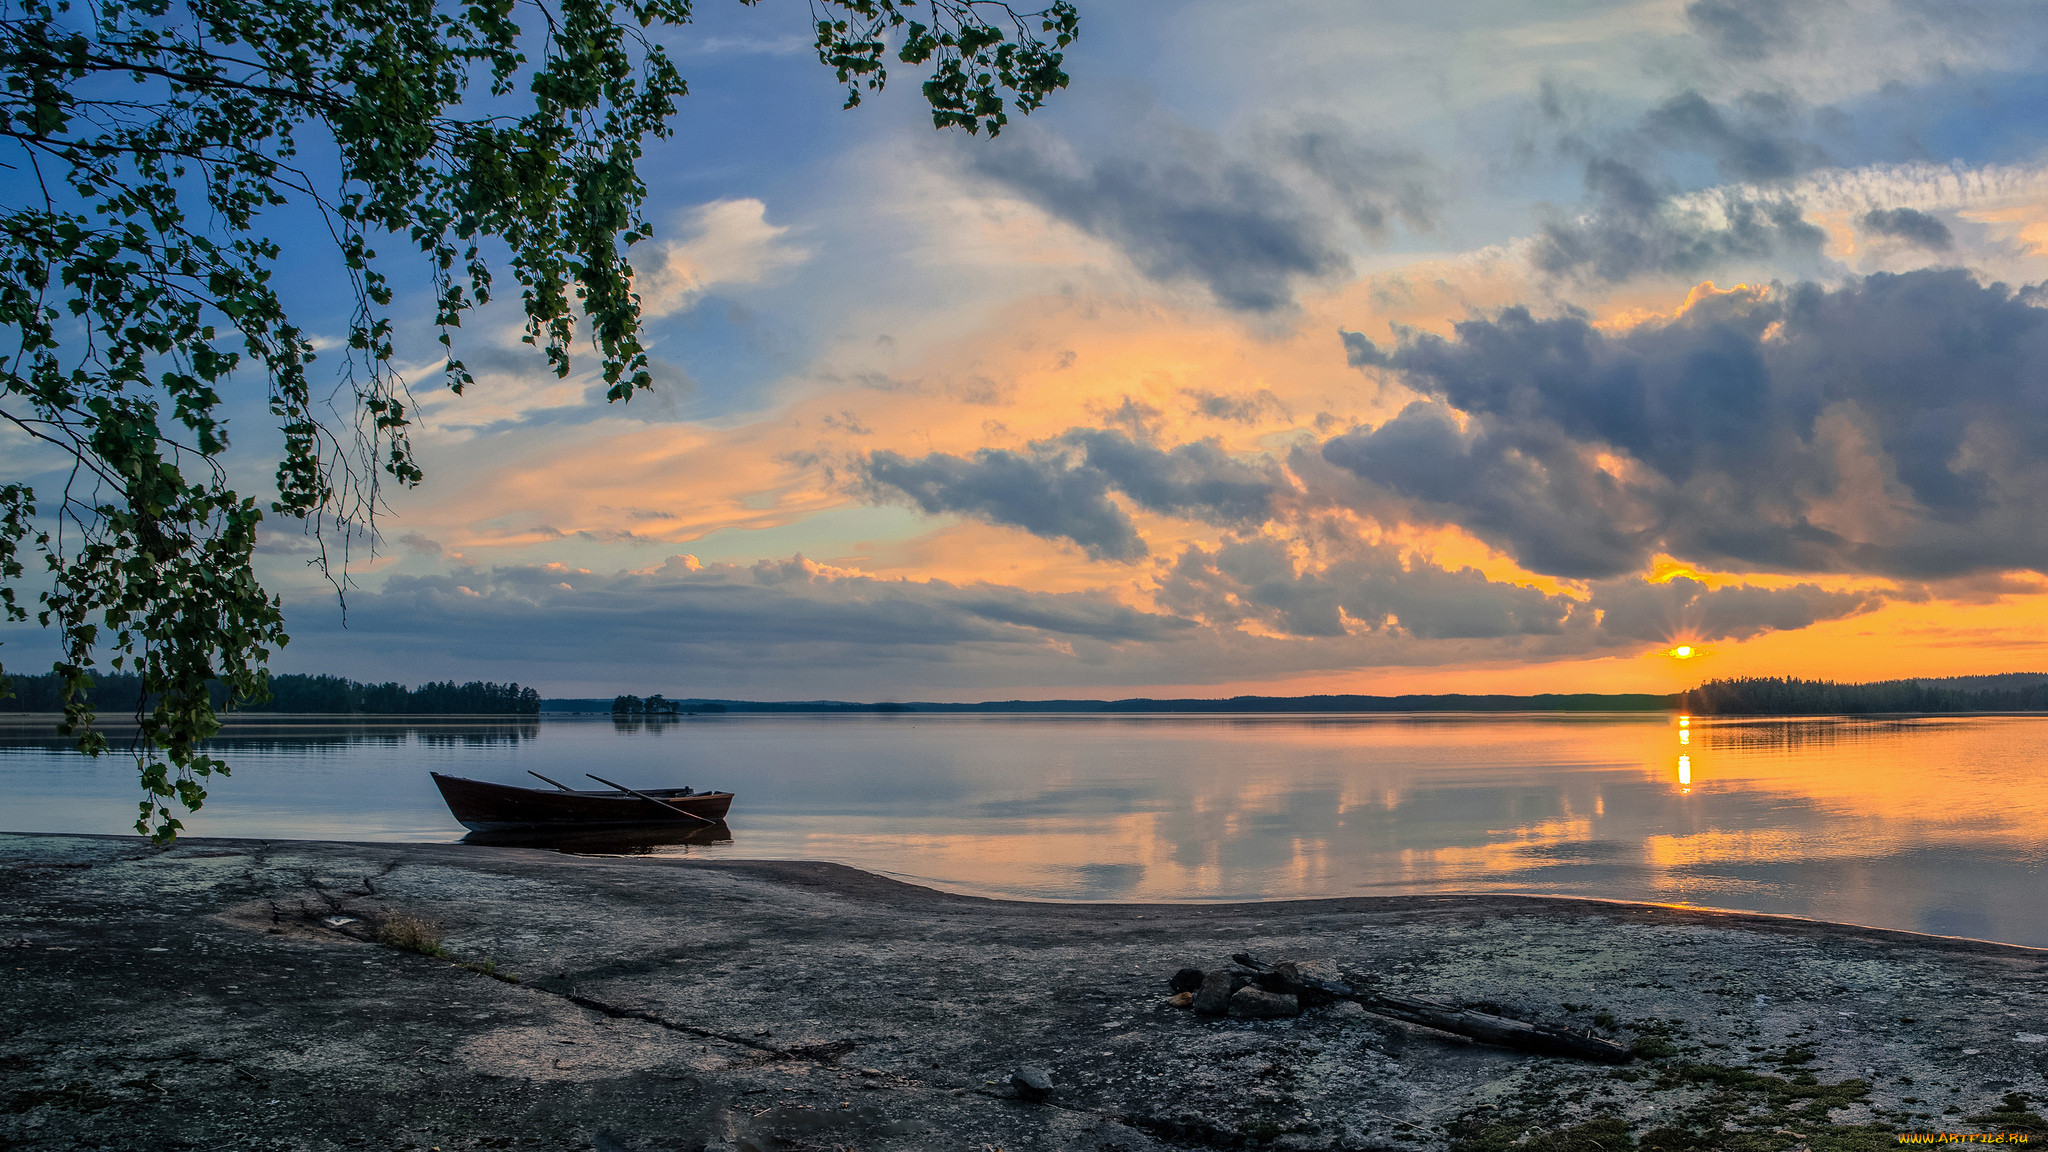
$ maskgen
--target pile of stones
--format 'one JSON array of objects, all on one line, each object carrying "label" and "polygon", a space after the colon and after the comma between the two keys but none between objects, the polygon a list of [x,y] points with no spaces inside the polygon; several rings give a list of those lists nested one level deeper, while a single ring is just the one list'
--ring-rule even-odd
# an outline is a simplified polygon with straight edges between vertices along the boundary
[{"label": "pile of stones", "polygon": [[1189,967],[1176,971],[1169,982],[1173,995],[1168,1002],[1177,1007],[1188,1008],[1201,1015],[1261,1020],[1296,1016],[1307,1007],[1333,999],[1302,982],[1298,965],[1284,962],[1260,973],[1235,969],[1206,970]]}]

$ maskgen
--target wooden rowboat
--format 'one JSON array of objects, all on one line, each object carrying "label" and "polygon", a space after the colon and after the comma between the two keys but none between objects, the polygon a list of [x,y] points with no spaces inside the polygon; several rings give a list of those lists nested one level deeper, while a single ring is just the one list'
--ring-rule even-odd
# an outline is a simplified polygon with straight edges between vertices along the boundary
[{"label": "wooden rowboat", "polygon": [[669,822],[696,827],[721,823],[733,801],[732,792],[697,792],[691,789],[601,790],[540,789],[519,787],[430,773],[455,818],[470,830],[487,832],[572,830]]}]

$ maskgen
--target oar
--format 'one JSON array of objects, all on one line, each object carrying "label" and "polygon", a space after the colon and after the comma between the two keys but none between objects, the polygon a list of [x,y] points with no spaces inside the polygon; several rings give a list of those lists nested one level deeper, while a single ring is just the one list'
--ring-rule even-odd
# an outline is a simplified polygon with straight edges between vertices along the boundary
[{"label": "oar", "polygon": [[530,774],[564,791],[571,792],[576,791],[552,779],[532,770],[528,770]]},{"label": "oar", "polygon": [[658,805],[670,811],[701,823],[714,825],[718,823],[697,815],[661,799],[607,780],[586,772],[590,778],[617,790]]}]

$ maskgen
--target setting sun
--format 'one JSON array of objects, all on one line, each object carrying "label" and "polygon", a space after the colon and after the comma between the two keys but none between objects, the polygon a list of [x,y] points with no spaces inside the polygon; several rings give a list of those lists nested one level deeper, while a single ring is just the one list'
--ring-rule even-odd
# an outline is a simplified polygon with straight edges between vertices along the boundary
[{"label": "setting sun", "polygon": [[1689,645],[1679,645],[1666,650],[1665,654],[1680,660],[1690,659],[1696,655],[1696,649]]}]

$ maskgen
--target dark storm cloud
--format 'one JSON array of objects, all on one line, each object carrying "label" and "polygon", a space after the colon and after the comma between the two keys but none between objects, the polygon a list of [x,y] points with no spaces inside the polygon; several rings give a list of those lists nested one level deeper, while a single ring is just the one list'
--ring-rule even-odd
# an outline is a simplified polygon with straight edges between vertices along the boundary
[{"label": "dark storm cloud", "polygon": [[1931,215],[1911,208],[1874,209],[1860,218],[1861,225],[1868,230],[1908,242],[1933,251],[1946,251],[1952,247],[1954,237],[1945,223]]},{"label": "dark storm cloud", "polygon": [[1021,528],[1043,537],[1071,539],[1095,559],[1134,561],[1148,552],[1128,515],[1108,497],[1113,489],[1148,511],[1228,525],[1256,525],[1270,517],[1274,497],[1289,487],[1283,472],[1270,460],[1247,462],[1229,456],[1213,441],[1199,441],[1164,450],[1114,430],[1077,428],[1055,438],[1034,443],[1028,453],[983,448],[969,458],[938,452],[914,459],[883,450],[869,455],[864,478],[872,497],[909,502],[930,514],[954,512]]},{"label": "dark storm cloud", "polygon": [[1997,568],[2048,569],[2048,425],[2048,311],[2036,306],[2034,292],[1978,283],[1960,270],[1872,276],[1831,291],[1812,285],[1704,298],[1673,321],[1606,333],[1578,314],[1542,319],[1519,307],[1457,325],[1454,339],[1415,334],[1391,350],[1351,333],[1345,343],[1352,362],[1389,367],[1427,397],[1387,422],[1325,443],[1322,456],[1422,515],[1460,523],[1537,571],[1582,579],[1636,572],[1659,551],[1707,563],[1929,578]]},{"label": "dark storm cloud", "polygon": [[1265,313],[1291,305],[1296,283],[1340,274],[1350,267],[1343,221],[1377,238],[1397,216],[1416,228],[1428,226],[1436,203],[1433,178],[1420,161],[1409,155],[1366,148],[1335,127],[1318,127],[1260,138],[1245,155],[1235,155],[1206,134],[1171,125],[1121,138],[1113,154],[1089,158],[1075,154],[1041,133],[1020,131],[971,154],[973,168],[1057,217],[1118,246],[1145,275],[1159,281],[1200,283],[1226,308]]}]

